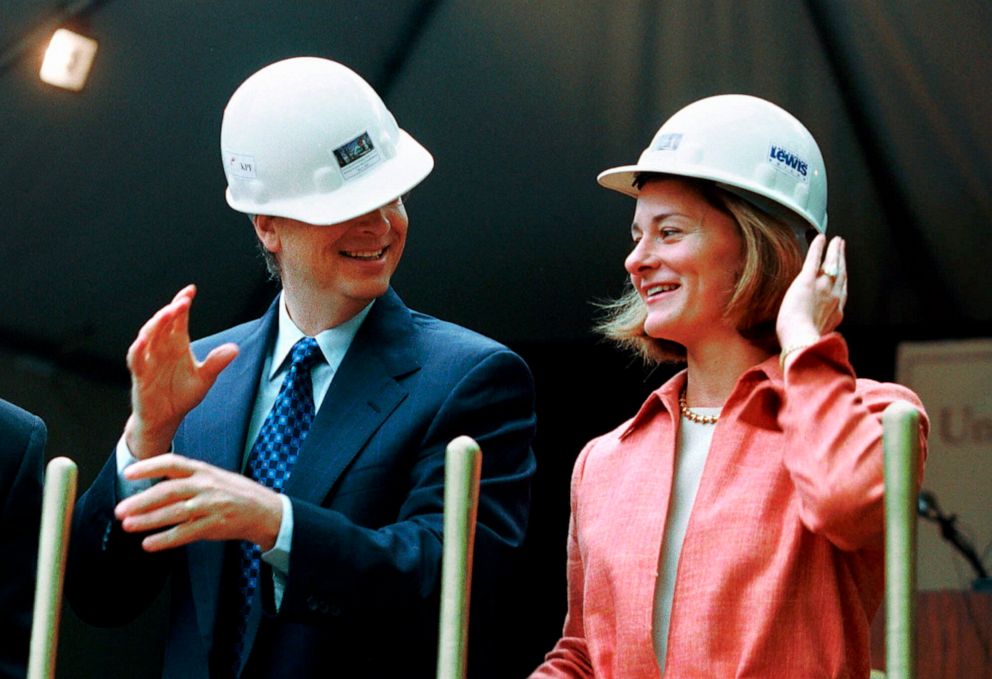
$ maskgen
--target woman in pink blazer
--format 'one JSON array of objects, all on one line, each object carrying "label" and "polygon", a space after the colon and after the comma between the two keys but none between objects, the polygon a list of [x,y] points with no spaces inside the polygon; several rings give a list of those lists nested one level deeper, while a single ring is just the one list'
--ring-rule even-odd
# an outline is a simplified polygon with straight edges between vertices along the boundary
[{"label": "woman in pink blazer", "polygon": [[[727,679],[734,677],[866,678],[869,674],[869,625],[883,595],[882,410],[897,398],[923,408],[915,394],[900,386],[856,378],[838,332],[847,293],[844,240],[826,241],[826,172],[816,141],[792,115],[765,100],[739,95],[723,95],[694,102],[666,121],[636,164],[607,170],[598,177],[602,185],[637,198],[631,233],[634,246],[625,263],[632,289],[613,305],[600,330],[649,362],[682,361],[687,367],[653,393],[632,419],[586,445],[573,469],[568,557],[568,610],[562,637],[531,677]],[[928,424],[924,415],[920,435],[923,452]]]}]

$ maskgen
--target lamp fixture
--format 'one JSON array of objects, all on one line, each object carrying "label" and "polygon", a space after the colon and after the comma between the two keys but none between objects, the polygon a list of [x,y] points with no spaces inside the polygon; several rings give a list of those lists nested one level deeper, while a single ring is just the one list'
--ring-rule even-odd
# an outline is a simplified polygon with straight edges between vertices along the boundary
[{"label": "lamp fixture", "polygon": [[40,80],[55,86],[74,91],[80,91],[85,84],[99,44],[96,40],[80,35],[62,27],[55,31],[47,49],[40,71]]}]

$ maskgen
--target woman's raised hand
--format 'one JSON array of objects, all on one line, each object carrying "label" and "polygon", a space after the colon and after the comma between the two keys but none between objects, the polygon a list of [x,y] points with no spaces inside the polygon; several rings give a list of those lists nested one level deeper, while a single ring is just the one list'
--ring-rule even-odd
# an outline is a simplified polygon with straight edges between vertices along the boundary
[{"label": "woman's raised hand", "polygon": [[841,322],[847,297],[847,274],[845,256],[845,241],[839,237],[834,237],[827,246],[826,237],[821,234],[814,239],[809,248],[803,267],[786,292],[777,317],[776,332],[783,351],[815,342],[822,336],[834,330]]}]

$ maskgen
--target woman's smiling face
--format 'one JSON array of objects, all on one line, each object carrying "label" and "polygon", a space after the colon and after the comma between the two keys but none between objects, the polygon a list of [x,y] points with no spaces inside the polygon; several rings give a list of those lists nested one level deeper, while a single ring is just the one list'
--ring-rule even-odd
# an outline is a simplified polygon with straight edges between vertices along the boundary
[{"label": "woman's smiling face", "polygon": [[677,179],[650,180],[640,189],[631,230],[634,247],[624,263],[633,284],[647,306],[645,332],[651,337],[669,340],[687,346],[713,335],[725,335],[728,330],[736,332],[734,319],[725,318],[724,314],[738,278],[743,255],[743,241],[736,223],[727,213],[711,204],[700,190],[690,183]]}]

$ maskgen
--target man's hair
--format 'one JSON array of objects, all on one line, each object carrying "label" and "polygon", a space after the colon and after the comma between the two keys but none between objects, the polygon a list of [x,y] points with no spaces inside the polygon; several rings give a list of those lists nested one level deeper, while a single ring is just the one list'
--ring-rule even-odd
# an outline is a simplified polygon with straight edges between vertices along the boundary
[{"label": "man's hair", "polygon": [[[737,332],[754,344],[774,354],[780,349],[775,330],[776,317],[784,294],[803,265],[803,249],[794,230],[784,222],[764,212],[742,198],[707,181],[655,173],[638,173],[633,184],[639,189],[651,181],[670,178],[677,179],[695,188],[713,208],[721,211],[733,220],[742,238],[744,256],[732,296],[724,312],[725,318],[737,318]],[[604,313],[594,329],[624,349],[632,351],[648,364],[667,362],[683,363],[686,356],[685,348],[678,343],[648,336],[643,328],[648,313],[646,305],[628,278],[627,289],[619,298],[600,305]]]},{"label": "man's hair", "polygon": [[[260,239],[256,238],[256,245],[265,264],[269,279],[277,282],[281,282],[281,271],[277,260],[274,254],[266,249]],[[254,228],[255,220],[257,215],[249,214],[248,216]]]}]

